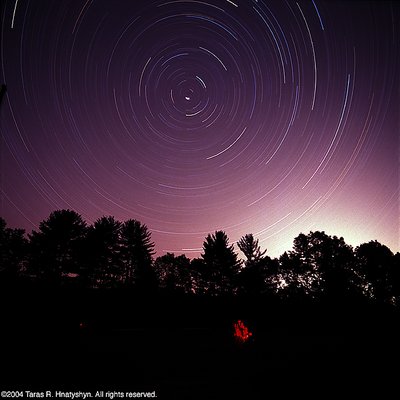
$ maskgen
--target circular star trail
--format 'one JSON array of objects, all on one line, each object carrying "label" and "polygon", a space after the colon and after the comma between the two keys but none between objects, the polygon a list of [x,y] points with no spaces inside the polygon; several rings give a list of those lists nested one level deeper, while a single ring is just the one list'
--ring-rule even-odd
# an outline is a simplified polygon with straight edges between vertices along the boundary
[{"label": "circular star trail", "polygon": [[1,214],[10,225],[32,230],[55,209],[72,208],[90,223],[104,214],[123,220],[135,218],[149,226],[159,256],[166,251],[198,257],[205,235],[218,229],[225,230],[233,243],[246,233],[253,233],[273,257],[291,248],[292,239],[300,233],[318,229],[341,236],[353,246],[375,238],[398,252],[399,220],[398,117],[399,89],[398,7],[395,2],[253,1],[104,1],[53,1],[7,0],[2,10],[1,63],[2,82],[8,86],[1,107]]}]

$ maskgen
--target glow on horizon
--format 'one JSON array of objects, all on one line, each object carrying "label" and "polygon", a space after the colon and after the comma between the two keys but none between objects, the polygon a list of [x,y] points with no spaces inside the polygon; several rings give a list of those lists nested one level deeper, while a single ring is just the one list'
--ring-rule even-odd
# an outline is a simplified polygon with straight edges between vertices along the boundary
[{"label": "glow on horizon", "polygon": [[2,11],[1,82],[7,84],[7,94],[1,106],[1,151],[0,214],[11,227],[23,228],[29,233],[55,209],[75,209],[89,224],[106,214],[119,220],[136,219],[149,226],[158,256],[166,251],[198,257],[207,234],[224,229],[233,245],[245,234],[252,233],[269,256],[277,257],[290,249],[297,234],[318,230],[344,238],[352,247],[376,239],[396,253],[400,248],[398,112],[399,44],[394,38],[393,9],[391,2],[367,3],[361,8],[349,1],[339,7],[336,2],[247,2],[225,1],[216,5],[202,1],[121,1],[111,8],[104,6],[108,1],[72,0],[60,8],[51,1],[34,2],[7,1]]}]

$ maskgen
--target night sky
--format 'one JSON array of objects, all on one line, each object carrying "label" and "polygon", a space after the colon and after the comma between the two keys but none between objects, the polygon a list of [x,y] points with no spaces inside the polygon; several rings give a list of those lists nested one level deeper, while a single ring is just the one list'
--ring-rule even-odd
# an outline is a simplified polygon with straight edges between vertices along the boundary
[{"label": "night sky", "polygon": [[25,228],[29,233],[55,209],[74,209],[89,223],[106,214],[123,221],[133,217],[150,227],[158,256],[168,251],[198,258],[206,234],[225,229],[232,243],[251,232],[271,257],[291,249],[293,240],[301,231],[324,230],[327,234],[341,236],[352,246],[376,239],[396,252],[399,248],[399,7],[397,2],[329,1],[316,0],[300,1],[207,0],[201,1],[123,0],[4,0],[1,11],[1,82],[8,86],[1,105],[1,193],[0,214],[11,227]]}]

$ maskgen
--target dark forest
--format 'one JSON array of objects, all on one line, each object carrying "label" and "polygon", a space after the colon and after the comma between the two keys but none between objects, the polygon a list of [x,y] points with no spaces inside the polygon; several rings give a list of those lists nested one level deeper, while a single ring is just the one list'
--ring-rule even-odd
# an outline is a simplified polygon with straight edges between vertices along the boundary
[{"label": "dark forest", "polygon": [[272,391],[289,376],[300,378],[304,371],[326,379],[334,376],[326,371],[341,371],[333,380],[337,383],[355,371],[364,373],[393,372],[392,366],[399,354],[397,319],[399,315],[400,285],[400,255],[392,253],[389,248],[375,240],[353,248],[341,238],[318,231],[297,235],[291,250],[274,259],[270,258],[267,251],[261,251],[258,241],[250,232],[236,242],[243,259],[236,253],[225,232],[217,231],[205,237],[201,258],[191,260],[184,255],[166,254],[155,258],[150,230],[137,220],[118,221],[111,216],[104,216],[89,226],[78,213],[70,210],[57,210],[40,223],[38,230],[26,235],[24,230],[8,228],[5,220],[1,219],[1,270],[3,335],[2,348],[6,367],[3,376],[14,385],[61,385],[66,381],[80,388],[103,383],[109,387],[137,387],[155,390],[166,398],[203,398],[213,388],[218,399],[227,394],[242,396],[251,389],[253,398],[263,398],[266,375]]},{"label": "dark forest", "polygon": [[89,226],[78,213],[70,210],[57,210],[39,224],[39,230],[25,236],[25,230],[8,228],[4,219],[0,219],[1,283],[7,285],[23,285],[46,288],[109,289],[124,289],[136,293],[150,295],[221,296],[257,296],[278,299],[336,302],[375,304],[387,304],[397,308],[400,304],[400,253],[393,254],[389,248],[375,240],[360,245],[353,249],[342,237],[332,236],[320,231],[299,234],[293,241],[293,249],[272,260],[267,254],[267,250],[261,251],[258,241],[251,233],[244,235],[237,243],[244,259],[240,259],[224,231],[218,231],[205,237],[201,258],[190,259],[185,256],[169,253],[155,258],[151,234],[146,225],[134,219],[121,222],[110,216],[104,216]]}]

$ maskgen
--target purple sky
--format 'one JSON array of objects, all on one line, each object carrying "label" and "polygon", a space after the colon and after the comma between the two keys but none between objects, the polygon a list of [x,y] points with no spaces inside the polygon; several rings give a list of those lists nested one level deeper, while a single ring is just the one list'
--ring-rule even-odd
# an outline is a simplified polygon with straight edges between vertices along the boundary
[{"label": "purple sky", "polygon": [[11,227],[21,227],[30,232],[55,209],[74,208],[89,223],[106,214],[123,221],[132,217],[148,225],[159,256],[167,251],[198,257],[206,234],[223,228],[233,243],[246,233],[253,233],[271,257],[291,249],[295,235],[321,229],[331,235],[342,236],[352,246],[375,239],[399,252],[399,7],[397,2],[329,1],[259,1],[243,0],[183,1],[62,0],[58,1],[4,0],[1,12],[1,82],[8,86],[1,107],[1,194],[0,213]]}]

